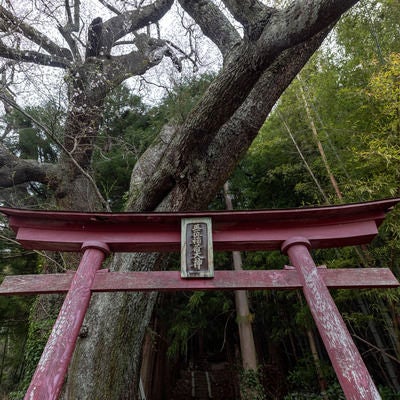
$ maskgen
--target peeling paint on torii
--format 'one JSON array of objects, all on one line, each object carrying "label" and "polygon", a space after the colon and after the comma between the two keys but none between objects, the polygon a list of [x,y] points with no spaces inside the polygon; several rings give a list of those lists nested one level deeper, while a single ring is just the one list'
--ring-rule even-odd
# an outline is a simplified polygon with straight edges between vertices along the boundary
[{"label": "peeling paint on torii", "polygon": [[[26,395],[25,399],[58,399],[92,292],[111,291],[187,290],[286,289],[302,288],[315,321],[346,397],[350,400],[380,400],[379,394],[327,288],[399,287],[399,283],[389,269],[378,268],[328,270],[325,266],[317,267],[310,254],[309,249],[347,246],[369,243],[375,235],[386,214],[400,199],[389,199],[380,201],[337,206],[281,210],[186,213],[90,213],[39,211],[0,208],[1,212],[8,216],[10,225],[17,234],[17,240],[27,249],[63,251],[84,251],[78,270],[73,274],[7,276],[0,287],[0,295],[51,293],[68,292]],[[110,252],[159,251],[179,251],[181,247],[181,221],[186,218],[210,218],[212,222],[212,244],[216,251],[239,250],[271,250],[280,249],[288,255],[292,265],[280,270],[248,271],[215,271],[213,279],[182,279],[179,272],[111,272],[99,270],[104,259]]]}]

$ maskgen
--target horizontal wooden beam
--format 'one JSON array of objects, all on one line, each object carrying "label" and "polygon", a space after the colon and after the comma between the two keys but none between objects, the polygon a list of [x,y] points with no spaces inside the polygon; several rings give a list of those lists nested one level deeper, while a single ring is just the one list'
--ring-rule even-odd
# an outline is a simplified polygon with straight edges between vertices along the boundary
[{"label": "horizontal wooden beam", "polygon": [[98,226],[103,224],[120,226],[134,224],[169,226],[173,225],[180,226],[180,219],[185,218],[206,217],[210,216],[217,224],[223,224],[233,226],[238,223],[258,223],[262,224],[269,223],[275,224],[298,223],[313,223],[317,220],[321,224],[329,223],[333,221],[343,222],[375,218],[378,226],[388,212],[400,201],[400,197],[381,200],[340,205],[285,209],[247,210],[223,211],[184,212],[161,212],[139,213],[126,212],[122,213],[100,213],[65,211],[43,210],[34,210],[0,207],[0,212],[6,215],[10,220],[10,224],[14,229],[21,226],[28,227],[43,227],[44,220],[46,226],[57,228],[64,227],[68,228],[91,225]]},{"label": "horizontal wooden beam", "polygon": [[242,211],[214,211],[187,213],[89,213],[23,210],[0,207],[0,212],[8,216],[10,226],[17,234],[17,239],[25,248],[56,251],[79,251],[84,242],[94,240],[107,244],[112,252],[161,251],[179,251],[181,223],[182,218],[210,217],[212,221],[213,245],[216,251],[232,251],[272,250],[279,249],[284,241],[295,236],[307,237],[313,248],[336,247],[369,243],[378,232],[378,227],[387,213],[400,199],[388,199],[379,201],[336,206],[287,209]]},{"label": "horizontal wooden beam", "polygon": [[[215,251],[229,251],[278,250],[284,241],[290,237],[297,236],[307,237],[314,248],[337,247],[347,245],[355,245],[370,242],[378,232],[375,222],[371,220],[354,223],[347,223],[323,226],[298,225],[288,226],[254,225],[246,226],[237,226],[233,229],[224,229],[213,224],[213,246]],[[65,230],[47,229],[45,225],[41,229],[29,228],[19,228],[16,239],[27,249],[36,249],[54,251],[74,251],[79,252],[82,244],[88,241],[99,241],[107,244],[113,252],[166,251],[180,251],[181,245],[181,237],[180,226],[173,230],[162,230],[158,225],[142,226],[132,225],[128,230],[113,225],[99,229]]]},{"label": "horizontal wooden beam", "polygon": [[[102,270],[96,273],[95,279],[91,292],[129,291],[168,291],[201,290],[233,290],[242,289],[253,290],[276,289],[296,289],[302,287],[297,271],[290,269],[282,270],[256,270],[234,271],[215,271],[214,279],[182,279],[178,271],[130,272],[106,272]],[[385,268],[335,269],[318,268],[318,272],[322,277],[328,288],[371,288],[378,287],[389,288],[400,287],[399,283],[390,270]],[[17,295],[63,293],[69,290],[74,274],[69,272],[64,274],[20,275],[16,276],[7,276],[0,286],[0,295]]]}]

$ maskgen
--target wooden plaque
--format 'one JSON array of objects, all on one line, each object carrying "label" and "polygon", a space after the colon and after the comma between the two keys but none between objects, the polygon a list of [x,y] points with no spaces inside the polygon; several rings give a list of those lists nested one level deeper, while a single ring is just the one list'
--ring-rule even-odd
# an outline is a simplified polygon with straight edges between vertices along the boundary
[{"label": "wooden plaque", "polygon": [[214,274],[213,260],[212,227],[211,218],[207,217],[201,217],[197,218],[183,218],[181,221],[181,278],[213,278]]}]

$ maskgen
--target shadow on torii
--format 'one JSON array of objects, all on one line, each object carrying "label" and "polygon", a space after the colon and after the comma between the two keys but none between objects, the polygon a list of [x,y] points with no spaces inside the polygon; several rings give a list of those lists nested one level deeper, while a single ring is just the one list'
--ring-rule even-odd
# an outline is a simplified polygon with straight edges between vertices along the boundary
[{"label": "shadow on torii", "polygon": [[[127,291],[149,291],[261,289],[302,289],[347,400],[380,399],[379,394],[327,288],[347,288],[396,287],[400,285],[388,268],[340,269],[330,270],[323,266],[316,267],[309,249],[339,247],[369,243],[375,236],[385,216],[400,200],[396,198],[371,202],[335,206],[276,210],[181,213],[92,213],[35,211],[0,207],[0,212],[6,215],[18,241],[27,249],[84,252],[79,266],[74,274],[23,275],[6,277],[0,287],[0,295],[67,293],[65,300],[24,399],[58,399],[92,292]],[[112,272],[100,269],[104,258],[111,252],[134,252],[181,251],[181,271],[127,272]],[[213,271],[212,258],[213,250],[221,251],[280,250],[288,255],[292,265],[279,270]]]}]

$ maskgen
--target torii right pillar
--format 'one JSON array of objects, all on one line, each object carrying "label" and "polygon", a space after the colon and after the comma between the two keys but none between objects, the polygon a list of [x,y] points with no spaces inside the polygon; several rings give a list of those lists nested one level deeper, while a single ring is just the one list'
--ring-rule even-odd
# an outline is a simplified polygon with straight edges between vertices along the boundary
[{"label": "torii right pillar", "polygon": [[303,288],[303,292],[337,376],[347,400],[379,400],[381,397],[341,316],[322,277],[318,272],[318,268],[314,262],[310,253],[311,245],[309,240],[303,237],[294,237],[285,241],[282,246],[282,252],[287,253],[291,263],[298,273]]}]

